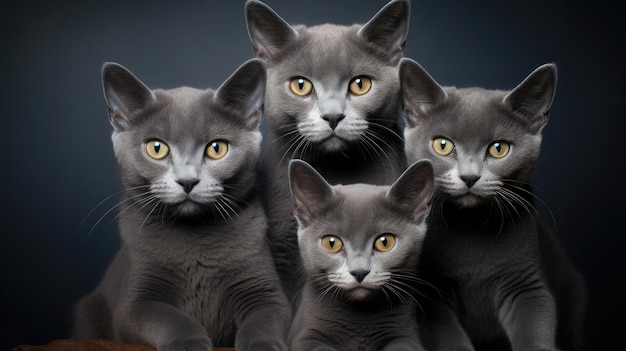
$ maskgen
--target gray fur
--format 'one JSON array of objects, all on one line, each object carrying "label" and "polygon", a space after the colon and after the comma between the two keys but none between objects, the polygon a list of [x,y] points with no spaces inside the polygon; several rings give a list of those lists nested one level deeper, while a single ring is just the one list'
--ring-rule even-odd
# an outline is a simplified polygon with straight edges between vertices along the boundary
[{"label": "gray fur", "polygon": [[[314,169],[304,161],[292,160],[290,164],[290,183],[293,196],[294,210],[299,226],[297,235],[306,276],[302,297],[290,333],[290,349],[296,351],[323,350],[408,350],[422,350],[417,323],[417,303],[413,286],[417,282],[416,267],[426,231],[426,217],[430,209],[429,202],[434,189],[432,167],[429,161],[417,162],[406,170],[390,187],[364,184],[338,185],[332,186]],[[342,251],[331,253],[322,248],[321,241],[329,233],[343,241]],[[393,235],[396,245],[386,252],[374,249],[374,242],[384,234]]]},{"label": "gray fur", "polygon": [[[556,237],[543,222],[535,207],[536,196],[532,192],[530,181],[536,161],[539,157],[543,128],[547,123],[556,88],[557,70],[554,64],[543,64],[511,91],[490,90],[477,88],[440,87],[420,65],[409,59],[403,59],[400,66],[405,116],[407,124],[405,132],[408,161],[425,158],[433,160],[436,190],[420,265],[421,277],[438,287],[432,299],[443,303],[428,304],[423,323],[428,329],[433,350],[511,350],[518,351],[543,350],[583,350],[586,289],[583,281],[566,256]],[[448,156],[440,156],[433,150],[433,139],[443,136],[454,143],[454,150]],[[508,142],[512,145],[507,156],[500,158],[491,157],[486,150],[495,141]]]},{"label": "gray fur", "polygon": [[[102,80],[113,130],[112,139],[125,190],[120,206],[119,223],[122,245],[97,288],[81,300],[76,309],[74,337],[85,339],[101,338],[149,345],[159,350],[212,350],[213,346],[220,347],[236,346],[237,350],[286,350],[285,338],[291,315],[289,304],[281,288],[265,236],[267,225],[263,209],[255,190],[255,168],[260,151],[261,135],[259,129],[266,77],[264,62],[255,58],[243,64],[216,90],[202,90],[186,87],[169,90],[151,90],[124,67],[114,63],[103,65]],[[156,138],[169,146],[170,154],[159,160],[148,157],[145,144]],[[206,157],[205,150],[215,140],[228,141],[228,154],[216,160]]]},{"label": "gray fur", "polygon": [[[309,27],[301,25],[291,26],[261,1],[248,0],[245,7],[248,30],[256,56],[267,61],[268,82],[264,110],[268,136],[260,164],[261,179],[264,184],[264,199],[270,223],[270,235],[277,267],[289,297],[294,300],[302,284],[296,238],[296,223],[292,213],[288,181],[288,162],[292,159],[303,159],[313,166],[332,184],[366,183],[375,184],[391,184],[406,167],[401,128],[402,121],[399,94],[400,89],[397,66],[402,56],[409,23],[409,0],[393,0],[364,25],[349,25],[323,24]],[[366,95],[358,96],[348,94],[348,84],[352,79],[361,75],[369,77],[374,81],[371,89]],[[294,95],[289,89],[289,81],[295,77],[305,77],[313,83],[313,93],[304,97]],[[330,119],[335,118],[336,126]]]}]

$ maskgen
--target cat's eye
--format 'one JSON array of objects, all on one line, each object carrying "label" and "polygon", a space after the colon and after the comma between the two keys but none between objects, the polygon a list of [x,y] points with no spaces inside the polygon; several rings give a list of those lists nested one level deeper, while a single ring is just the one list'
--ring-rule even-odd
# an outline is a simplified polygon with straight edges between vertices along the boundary
[{"label": "cat's eye", "polygon": [[441,137],[439,137],[434,139],[432,146],[434,150],[438,155],[445,156],[451,154],[454,149],[454,145],[452,141],[448,139]]},{"label": "cat's eye", "polygon": [[389,251],[395,246],[396,242],[396,237],[392,234],[385,233],[377,237],[374,243],[374,248],[376,251],[383,252],[387,252]]},{"label": "cat's eye", "polygon": [[496,141],[489,146],[488,151],[489,155],[495,158],[502,158],[506,156],[509,152],[510,150],[510,144],[506,142],[498,141]]},{"label": "cat's eye", "polygon": [[146,145],[146,151],[149,156],[154,159],[159,160],[164,158],[169,155],[169,148],[167,144],[161,141],[157,140],[150,140]]},{"label": "cat's eye", "polygon": [[327,235],[322,238],[321,244],[323,249],[328,252],[332,253],[336,253],[340,251],[343,247],[343,243],[341,239],[333,235]]},{"label": "cat's eye", "polygon": [[313,88],[313,85],[311,81],[303,77],[296,77],[291,80],[289,86],[292,92],[297,95],[300,96],[306,96],[310,94]]},{"label": "cat's eye", "polygon": [[362,95],[366,94],[370,90],[372,86],[372,82],[371,79],[365,76],[358,76],[351,80],[349,84],[349,92],[355,95]]},{"label": "cat's eye", "polygon": [[214,160],[218,160],[224,157],[227,153],[229,149],[228,144],[224,141],[220,140],[216,140],[208,144],[206,148],[206,156]]}]

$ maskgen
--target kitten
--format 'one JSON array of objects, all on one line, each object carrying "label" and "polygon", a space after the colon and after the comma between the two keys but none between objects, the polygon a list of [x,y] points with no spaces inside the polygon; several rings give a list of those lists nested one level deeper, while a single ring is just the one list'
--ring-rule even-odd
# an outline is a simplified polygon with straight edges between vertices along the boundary
[{"label": "kitten", "polygon": [[391,184],[406,167],[401,128],[402,120],[397,65],[404,52],[404,46],[409,24],[409,0],[391,1],[364,25],[346,25],[324,24],[308,27],[303,25],[291,26],[264,3],[254,0],[248,0],[245,6],[248,31],[256,56],[266,61],[268,76],[264,113],[267,129],[268,142],[261,157],[260,169],[264,200],[270,223],[270,234],[278,270],[290,298],[294,299],[302,284],[300,270],[301,266],[296,239],[296,222],[293,217],[288,182],[288,163],[290,159],[303,159],[317,169],[331,184],[350,183]]},{"label": "kitten", "polygon": [[290,163],[290,181],[295,213],[299,226],[297,235],[306,276],[302,297],[290,334],[290,350],[296,350],[422,350],[417,327],[417,303],[412,290],[416,280],[416,267],[426,229],[426,217],[430,209],[429,203],[433,190],[433,170],[429,161],[417,162],[410,167],[390,186],[358,184],[332,186],[313,168],[304,161],[293,159]]},{"label": "kitten", "polygon": [[113,130],[112,141],[125,190],[119,221],[122,245],[97,288],[81,300],[76,309],[75,338],[99,338],[145,344],[160,350],[212,350],[212,344],[219,348],[236,346],[237,350],[287,350],[285,342],[291,316],[290,305],[281,288],[265,235],[267,223],[255,186],[255,167],[260,151],[261,135],[259,128],[266,76],[264,63],[256,58],[241,65],[217,90],[202,90],[186,87],[169,90],[151,90],[120,64],[106,63],[102,70],[103,89]]},{"label": "kitten", "polygon": [[511,91],[490,90],[478,88],[441,87],[421,66],[411,59],[403,59],[400,65],[405,117],[407,125],[405,132],[407,160],[427,158],[433,161],[436,189],[420,266],[421,278],[433,283],[445,300],[440,310],[427,310],[425,325],[430,326],[436,350],[470,350],[491,347],[516,350],[582,350],[584,344],[585,284],[566,256],[555,236],[542,221],[536,209],[530,181],[540,150],[542,130],[547,123],[556,88],[557,70],[555,64],[545,64],[536,69]]}]

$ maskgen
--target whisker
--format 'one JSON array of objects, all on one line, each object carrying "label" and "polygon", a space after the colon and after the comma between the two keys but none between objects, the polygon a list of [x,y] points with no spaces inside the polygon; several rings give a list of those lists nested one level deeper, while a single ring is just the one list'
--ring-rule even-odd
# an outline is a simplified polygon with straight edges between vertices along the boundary
[{"label": "whisker", "polygon": [[143,196],[150,193],[151,192],[145,192],[143,193],[137,194],[124,199],[108,210],[101,216],[91,228],[87,234],[85,239],[89,238],[91,234],[100,223],[107,215],[120,206],[130,201],[134,201],[137,198]]},{"label": "whisker", "polygon": [[123,189],[115,192],[106,197],[93,207],[83,218],[79,224],[77,228],[79,228],[83,225],[86,220],[96,209],[102,205],[107,201],[113,197],[122,193],[123,193],[128,190],[135,190],[147,187],[150,187],[150,185],[143,185],[139,186],[133,187],[127,189]]}]

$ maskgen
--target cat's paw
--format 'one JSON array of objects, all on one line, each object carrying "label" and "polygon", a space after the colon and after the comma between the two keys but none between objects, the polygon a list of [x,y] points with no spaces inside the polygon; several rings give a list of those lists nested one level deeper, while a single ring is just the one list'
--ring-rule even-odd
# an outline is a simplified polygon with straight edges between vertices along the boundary
[{"label": "cat's paw", "polygon": [[175,340],[157,348],[157,351],[213,351],[213,347],[210,339],[205,337],[200,338],[196,338],[184,339]]},{"label": "cat's paw", "polygon": [[260,340],[254,340],[244,346],[237,347],[237,351],[287,351],[289,350],[286,344],[280,340],[270,339],[264,339]]}]

